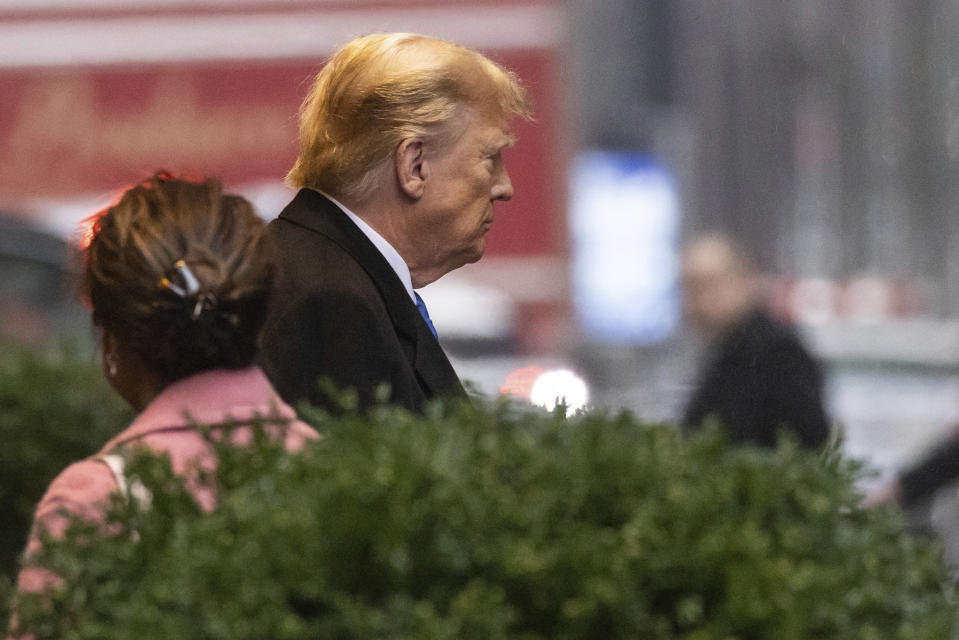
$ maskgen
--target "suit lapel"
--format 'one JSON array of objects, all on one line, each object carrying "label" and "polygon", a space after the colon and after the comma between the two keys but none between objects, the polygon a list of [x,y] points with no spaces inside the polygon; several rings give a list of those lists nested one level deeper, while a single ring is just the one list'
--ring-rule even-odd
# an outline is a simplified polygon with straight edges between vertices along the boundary
[{"label": "suit lapel", "polygon": [[[421,382],[430,392],[430,396],[446,396],[465,395],[465,391],[456,373],[438,342],[420,316],[417,326],[417,334],[414,367]],[[419,314],[414,306],[414,310],[419,318]]]},{"label": "suit lapel", "polygon": [[465,395],[463,388],[447,357],[420,315],[403,284],[389,263],[367,237],[338,206],[318,192],[302,188],[280,215],[281,218],[327,237],[348,252],[366,272],[379,290],[398,336],[412,351],[410,362],[429,396],[446,395]]}]

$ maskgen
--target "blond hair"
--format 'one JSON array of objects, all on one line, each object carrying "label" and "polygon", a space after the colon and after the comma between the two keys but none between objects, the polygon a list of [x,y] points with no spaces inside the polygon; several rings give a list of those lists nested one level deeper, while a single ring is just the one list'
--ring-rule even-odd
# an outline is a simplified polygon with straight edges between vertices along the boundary
[{"label": "blond hair", "polygon": [[353,40],[337,51],[318,75],[300,110],[299,155],[286,180],[294,187],[316,189],[361,200],[369,196],[375,188],[379,169],[392,155],[402,140],[415,137],[435,140],[456,134],[454,123],[462,109],[476,109],[493,115],[530,117],[531,109],[527,94],[515,75],[473,50],[443,40],[410,33],[389,33],[363,36]]}]

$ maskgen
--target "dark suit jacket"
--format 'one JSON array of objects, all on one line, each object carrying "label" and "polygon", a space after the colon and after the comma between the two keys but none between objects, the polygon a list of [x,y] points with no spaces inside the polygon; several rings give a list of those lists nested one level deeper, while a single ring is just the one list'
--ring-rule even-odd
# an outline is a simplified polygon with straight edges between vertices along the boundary
[{"label": "dark suit jacket", "polygon": [[418,412],[427,400],[440,396],[466,396],[462,385],[441,348],[411,300],[405,287],[384,257],[343,211],[320,193],[304,188],[267,228],[273,242],[278,270],[263,335],[261,365],[285,401],[294,403],[305,399],[318,406],[335,407],[317,383],[326,377],[341,389],[356,389],[362,408],[369,406],[379,386],[389,384],[390,401]]},{"label": "dark suit jacket", "polygon": [[731,442],[775,447],[780,429],[790,430],[800,444],[812,448],[821,446],[828,439],[829,429],[821,398],[822,379],[819,369],[792,330],[761,311],[756,310],[730,329],[712,346],[712,357],[703,374],[682,421],[687,428],[698,428],[706,419],[715,418],[726,429]]}]

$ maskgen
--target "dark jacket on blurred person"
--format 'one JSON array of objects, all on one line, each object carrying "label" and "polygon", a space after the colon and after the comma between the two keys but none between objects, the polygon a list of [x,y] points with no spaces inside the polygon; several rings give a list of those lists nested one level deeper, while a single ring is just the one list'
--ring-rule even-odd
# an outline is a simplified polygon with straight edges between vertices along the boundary
[{"label": "dark jacket on blurred person", "polygon": [[781,429],[790,432],[802,446],[813,448],[823,445],[828,438],[829,428],[821,397],[822,380],[819,368],[791,329],[757,309],[729,328],[712,343],[705,369],[683,419],[684,426],[689,429],[699,428],[710,419],[718,420],[732,443],[775,447]]},{"label": "dark jacket on blurred person", "polygon": [[356,389],[361,407],[369,406],[381,384],[389,387],[388,401],[419,411],[428,399],[440,396],[465,396],[465,392],[450,363],[392,267],[376,247],[336,204],[315,190],[303,189],[267,229],[279,251],[275,258],[278,269],[262,344],[261,365],[281,395],[291,404],[305,399],[317,406],[331,407],[331,399],[318,383],[325,378],[339,389]]},{"label": "dark jacket on blurred person", "polygon": [[939,490],[959,479],[959,426],[953,434],[938,444],[910,467],[901,473],[898,478],[898,499],[903,508],[912,508],[931,498]]}]

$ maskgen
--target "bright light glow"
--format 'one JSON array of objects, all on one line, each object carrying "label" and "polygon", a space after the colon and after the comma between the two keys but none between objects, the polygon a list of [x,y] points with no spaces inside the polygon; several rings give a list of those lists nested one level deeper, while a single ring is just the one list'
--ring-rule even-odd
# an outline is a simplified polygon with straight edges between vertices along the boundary
[{"label": "bright light glow", "polygon": [[567,408],[567,416],[584,407],[588,401],[589,395],[587,384],[583,379],[571,371],[564,369],[548,371],[539,376],[533,384],[530,394],[530,400],[533,404],[541,406],[551,410],[561,403],[565,404]]}]

